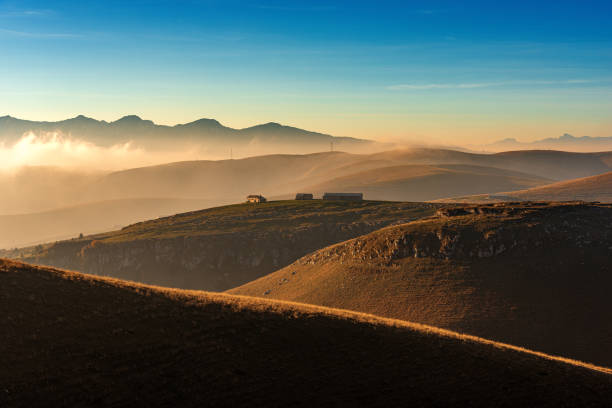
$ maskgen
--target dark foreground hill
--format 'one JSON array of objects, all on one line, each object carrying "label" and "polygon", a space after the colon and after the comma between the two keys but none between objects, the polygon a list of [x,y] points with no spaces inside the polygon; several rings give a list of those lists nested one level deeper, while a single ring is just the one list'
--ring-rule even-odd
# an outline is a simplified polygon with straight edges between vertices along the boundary
[{"label": "dark foreground hill", "polygon": [[170,287],[221,291],[244,284],[274,271],[317,249],[361,235],[398,222],[406,222],[433,214],[441,204],[378,202],[334,202],[314,200],[310,201],[276,201],[263,204],[239,204],[186,213],[139,223],[115,232],[0,253],[4,257],[18,258],[30,262]]},{"label": "dark foreground hill", "polygon": [[552,357],[509,346],[420,325],[320,307],[217,294],[162,289],[0,260],[0,305],[3,315],[0,321],[0,407],[72,406],[117,406],[180,407],[223,406],[243,407],[320,406],[536,406],[545,407],[606,406],[612,399],[612,371]]},{"label": "dark foreground hill", "polygon": [[432,325],[612,367],[612,300],[609,289],[612,283],[612,208],[606,205],[580,204],[515,203],[464,207],[441,210],[438,216],[384,229],[316,252],[272,274],[233,290],[229,293],[288,300],[353,310]]}]

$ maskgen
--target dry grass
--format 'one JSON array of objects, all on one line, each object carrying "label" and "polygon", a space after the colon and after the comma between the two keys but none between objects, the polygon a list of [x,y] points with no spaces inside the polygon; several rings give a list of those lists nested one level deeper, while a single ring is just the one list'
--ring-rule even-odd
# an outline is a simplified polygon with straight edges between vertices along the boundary
[{"label": "dry grass", "polygon": [[334,202],[318,200],[301,201],[289,200],[254,205],[245,203],[195,211],[138,223],[114,232],[11,251],[0,252],[0,257],[18,259],[26,262],[70,269],[100,275],[105,275],[152,284],[182,288],[222,291],[245,283],[274,271],[317,249],[358,236],[397,222],[405,222],[433,214],[442,205],[423,203],[402,203],[369,201],[355,202]]},{"label": "dry grass", "polygon": [[0,261],[0,305],[5,312],[0,323],[0,353],[2,357],[0,404],[4,406],[301,406],[391,406],[400,404],[454,406],[600,406],[612,400],[612,378],[610,370],[426,326],[335,309],[221,294],[166,289],[16,263]]},{"label": "dry grass", "polygon": [[517,191],[509,191],[492,194],[485,194],[462,197],[449,198],[436,200],[440,202],[459,202],[474,203],[524,200],[541,201],[573,201],[577,200],[588,201],[612,202],[612,171],[604,174],[559,182]]},{"label": "dry grass", "polygon": [[612,367],[612,301],[608,289],[612,283],[610,259],[612,248],[612,208],[602,205],[564,204],[542,204],[471,206],[466,211],[452,210],[464,215],[434,217],[384,229],[316,252],[278,271],[228,292],[235,294],[287,300],[353,310],[436,326]]}]

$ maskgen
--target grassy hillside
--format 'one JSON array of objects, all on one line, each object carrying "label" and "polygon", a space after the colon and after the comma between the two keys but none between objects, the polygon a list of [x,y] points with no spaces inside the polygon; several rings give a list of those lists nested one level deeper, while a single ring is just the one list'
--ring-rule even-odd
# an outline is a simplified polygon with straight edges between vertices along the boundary
[{"label": "grassy hillside", "polygon": [[118,231],[45,245],[0,253],[0,256],[22,259],[31,262],[165,286],[210,290],[225,290],[245,283],[274,271],[317,249],[364,234],[394,223],[405,222],[433,214],[440,205],[423,203],[361,202],[294,201],[273,201],[263,204],[239,204],[186,213],[134,224]]},{"label": "grassy hillside", "polygon": [[535,200],[552,199],[560,201],[563,200],[578,200],[593,201],[612,202],[612,171],[601,175],[594,176],[562,182],[515,192],[509,195],[524,200]]},{"label": "grassy hillside", "polygon": [[274,273],[235,289],[228,293],[295,301],[354,310],[432,325],[605,365],[612,366],[612,302],[608,289],[612,283],[612,207],[603,205],[526,203],[443,209],[438,216],[380,230],[364,236],[317,251]]},{"label": "grassy hillside", "polygon": [[147,199],[127,199],[96,202],[77,205],[44,212],[12,215],[0,215],[0,248],[13,248],[65,239],[85,234],[99,233],[120,228],[144,220],[207,207],[211,204],[205,200],[174,199],[160,198],[149,198]]},{"label": "grassy hillside", "polygon": [[518,348],[424,326],[345,311],[227,295],[162,289],[0,260],[0,287],[11,289],[0,296],[3,317],[0,321],[1,384],[0,405],[14,407],[53,406],[249,406],[398,406],[408,402],[415,406],[602,406],[612,399],[612,376],[610,370],[543,355]]},{"label": "grassy hillside", "polygon": [[356,191],[363,192],[366,197],[373,197],[384,200],[409,201],[427,201],[437,199],[445,196],[470,192],[475,194],[506,189],[514,189],[537,186],[549,183],[550,180],[523,173],[495,168],[469,165],[442,165],[407,165],[384,167],[361,171],[345,176],[334,178],[323,183],[305,188],[305,190],[320,194],[326,191]]},{"label": "grassy hillside", "polygon": [[466,202],[494,202],[514,200],[555,201],[569,201],[578,200],[587,201],[612,202],[612,171],[600,175],[570,180],[541,186],[523,190],[502,192],[494,194],[488,194],[446,199],[438,201]]}]

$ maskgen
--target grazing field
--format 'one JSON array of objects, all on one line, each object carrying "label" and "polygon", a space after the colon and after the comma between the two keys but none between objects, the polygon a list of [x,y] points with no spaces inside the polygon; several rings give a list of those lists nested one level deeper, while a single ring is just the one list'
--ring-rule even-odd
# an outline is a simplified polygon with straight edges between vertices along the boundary
[{"label": "grazing field", "polygon": [[442,205],[426,203],[404,203],[365,201],[361,202],[305,201],[272,201],[264,204],[239,204],[180,214],[139,223],[124,228],[118,231],[10,251],[0,252],[0,256],[19,259],[30,262],[170,287],[222,291],[245,283],[274,271],[317,249],[361,235],[392,224],[410,221],[433,214]]},{"label": "grazing field", "polygon": [[1,382],[0,405],[10,407],[57,406],[339,406],[394,406],[406,404],[448,406],[601,406],[612,400],[612,376],[610,370],[426,326],[340,310],[298,304],[202,292],[171,290],[0,260],[0,306],[4,312],[0,324]]},{"label": "grazing field", "polygon": [[612,367],[612,298],[609,294],[612,277],[612,207],[607,205],[572,203],[511,203],[448,208],[440,210],[437,216],[383,229],[315,252],[278,271],[230,291],[229,293],[294,301],[353,310],[432,325]]}]

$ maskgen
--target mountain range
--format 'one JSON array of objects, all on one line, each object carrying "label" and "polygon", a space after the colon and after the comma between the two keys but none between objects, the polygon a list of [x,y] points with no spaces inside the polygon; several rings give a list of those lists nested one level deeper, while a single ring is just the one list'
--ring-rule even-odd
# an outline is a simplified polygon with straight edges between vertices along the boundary
[{"label": "mountain range", "polygon": [[530,142],[521,142],[514,138],[508,138],[489,144],[483,145],[484,151],[492,151],[496,152],[514,150],[531,150],[535,149],[558,150],[577,152],[585,152],[608,151],[612,150],[612,137],[595,137],[587,136],[577,137],[566,133],[561,136],[556,138],[547,138]]},{"label": "mountain range", "polygon": [[213,153],[222,148],[226,154],[232,147],[243,156],[248,147],[249,152],[255,148],[268,152],[299,152],[304,153],[330,150],[332,147],[345,151],[353,151],[363,149],[376,143],[368,140],[345,137],[337,137],[321,133],[309,131],[272,122],[241,129],[236,129],[225,126],[213,119],[200,119],[189,123],[170,126],[156,124],[150,120],[145,120],[135,115],[129,115],[112,122],[102,121],[80,115],[74,118],[53,122],[24,120],[8,116],[0,117],[0,142],[7,144],[13,143],[29,132],[36,134],[57,133],[77,139],[93,143],[99,146],[110,146],[123,143],[131,142],[138,146],[154,150],[162,150],[170,147],[174,149],[184,145],[197,146],[204,144],[206,152]]}]

